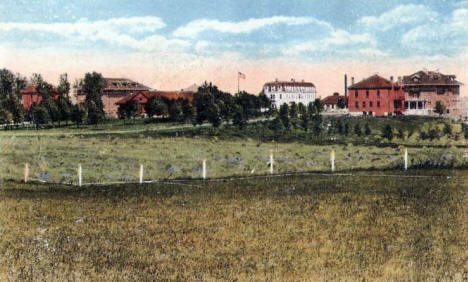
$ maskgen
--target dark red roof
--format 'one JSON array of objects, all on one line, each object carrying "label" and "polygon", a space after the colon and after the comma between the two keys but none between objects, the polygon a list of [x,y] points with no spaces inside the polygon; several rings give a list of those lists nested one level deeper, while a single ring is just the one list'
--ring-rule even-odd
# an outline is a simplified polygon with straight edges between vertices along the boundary
[{"label": "dark red roof", "polygon": [[[38,94],[37,90],[37,86],[35,85],[28,85],[19,92],[23,95],[34,95]],[[58,92],[54,86],[52,89],[52,93],[55,95],[58,95]]]},{"label": "dark red roof", "polygon": [[423,70],[408,76],[403,76],[403,83],[405,86],[410,85],[461,85],[461,83],[455,79],[457,77],[454,75],[445,75],[439,72],[427,71]]},{"label": "dark red roof", "polygon": [[376,74],[370,77],[352,85],[347,89],[391,89],[392,87],[392,82]]},{"label": "dark red roof", "polygon": [[306,87],[315,87],[315,85],[313,83],[301,81],[302,82],[294,81],[275,81],[271,82],[267,82],[264,86],[281,86],[281,87],[285,86],[289,86]]},{"label": "dark red roof", "polygon": [[329,96],[328,96],[323,99],[322,98],[322,103],[325,104],[338,104],[338,100],[341,98],[345,100],[346,103],[346,99],[345,96],[335,95],[336,94]]}]

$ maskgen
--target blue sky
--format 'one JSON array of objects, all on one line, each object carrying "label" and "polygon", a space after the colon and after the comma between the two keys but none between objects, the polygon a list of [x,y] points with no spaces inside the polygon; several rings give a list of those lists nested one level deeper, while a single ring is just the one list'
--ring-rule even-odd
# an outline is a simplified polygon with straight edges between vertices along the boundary
[{"label": "blue sky", "polygon": [[[0,63],[19,70],[25,70],[24,61],[15,63],[12,57],[29,56],[39,64],[46,58],[61,70],[67,67],[79,71],[76,63],[70,61],[69,57],[81,58],[91,68],[104,68],[110,57],[126,60],[128,69],[135,69],[137,64],[148,64],[145,69],[178,71],[170,64],[177,64],[199,69],[208,66],[215,69],[228,60],[250,64],[264,64],[267,59],[271,65],[280,60],[283,66],[286,62],[308,62],[312,64],[345,61],[366,62],[397,61],[406,59],[419,60],[429,60],[436,58],[455,61],[466,58],[468,42],[468,0],[453,1],[431,0],[420,1],[322,0],[291,0],[183,1],[179,0],[113,1],[82,0],[78,1],[48,0],[0,0]],[[134,60],[134,66],[128,64],[129,57]],[[162,84],[156,80],[150,83]],[[165,80],[163,85],[170,85]]]}]

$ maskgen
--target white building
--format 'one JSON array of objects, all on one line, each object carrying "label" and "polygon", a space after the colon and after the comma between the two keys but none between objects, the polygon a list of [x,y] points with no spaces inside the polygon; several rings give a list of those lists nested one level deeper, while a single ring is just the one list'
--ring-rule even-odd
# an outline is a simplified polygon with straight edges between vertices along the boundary
[{"label": "white building", "polygon": [[274,107],[279,108],[283,103],[289,104],[293,102],[297,103],[297,104],[301,103],[306,105],[315,100],[316,96],[316,89],[314,84],[309,82],[301,81],[296,81],[292,78],[291,81],[278,81],[277,79],[273,82],[268,82],[263,86],[263,90],[266,96],[271,99],[272,103]]}]

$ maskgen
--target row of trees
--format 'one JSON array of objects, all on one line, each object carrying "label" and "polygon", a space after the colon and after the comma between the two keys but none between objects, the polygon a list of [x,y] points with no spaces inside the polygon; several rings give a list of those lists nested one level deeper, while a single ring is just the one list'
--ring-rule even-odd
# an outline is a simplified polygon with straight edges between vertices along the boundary
[{"label": "row of trees", "polygon": [[[186,122],[190,121],[195,125],[205,122],[211,123],[214,127],[218,127],[222,122],[231,122],[240,127],[245,126],[249,119],[255,118],[269,110],[271,106],[271,102],[264,94],[254,95],[243,91],[235,95],[219,90],[215,85],[205,82],[194,95],[192,103],[185,99],[180,98],[175,100],[162,97],[158,97],[150,98],[144,106],[144,110],[147,116],[152,119],[156,116],[159,117],[167,118],[171,121],[182,121]],[[142,112],[141,106],[138,102],[133,100],[126,104],[119,107],[118,111],[121,118],[126,119],[134,118]]]}]

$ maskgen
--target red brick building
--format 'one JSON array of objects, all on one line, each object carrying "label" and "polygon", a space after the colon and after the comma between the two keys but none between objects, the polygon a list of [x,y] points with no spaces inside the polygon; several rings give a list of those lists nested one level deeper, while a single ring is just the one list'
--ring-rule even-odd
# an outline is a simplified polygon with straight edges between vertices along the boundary
[{"label": "red brick building", "polygon": [[180,98],[183,99],[187,99],[191,104],[194,97],[195,92],[191,91],[141,91],[125,97],[115,103],[117,107],[125,105],[133,101],[137,101],[140,105],[139,109],[141,114],[145,114],[146,103],[152,98],[165,98],[171,100],[176,100]]},{"label": "red brick building", "polygon": [[404,113],[407,115],[439,115],[434,112],[436,103],[439,102],[446,107],[445,115],[458,116],[462,114],[459,109],[460,93],[460,87],[461,83],[457,81],[455,75],[445,75],[438,72],[423,70],[410,75],[403,77],[402,85],[405,92],[405,109]]},{"label": "red brick building", "polygon": [[[128,97],[139,92],[143,92],[150,91],[150,88],[140,83],[124,78],[104,78],[105,82],[105,86],[103,90],[102,96],[103,108],[106,115],[113,117],[118,117],[118,107],[115,103],[124,98]],[[82,103],[85,99],[85,93],[83,93],[80,87],[74,88],[74,93],[77,103]]]},{"label": "red brick building", "polygon": [[348,110],[351,115],[363,115],[382,116],[403,114],[405,94],[400,83],[392,81],[394,79],[388,80],[378,75],[374,75],[352,85],[348,89]]},{"label": "red brick building", "polygon": [[[35,85],[28,85],[19,93],[21,93],[21,97],[23,109],[27,111],[31,109],[34,105],[39,105],[42,101],[42,96],[38,93],[37,88]],[[59,96],[59,94],[55,88],[52,89],[53,100],[57,100]]]}]

